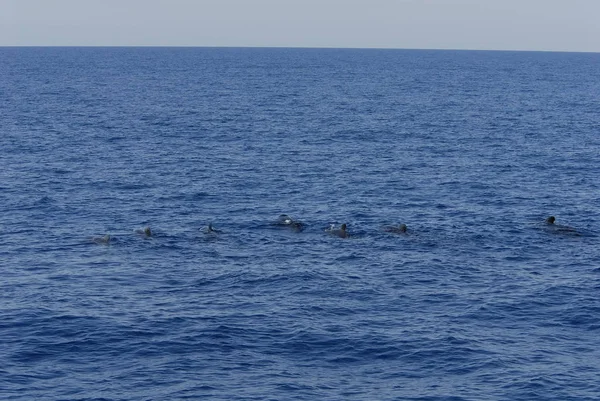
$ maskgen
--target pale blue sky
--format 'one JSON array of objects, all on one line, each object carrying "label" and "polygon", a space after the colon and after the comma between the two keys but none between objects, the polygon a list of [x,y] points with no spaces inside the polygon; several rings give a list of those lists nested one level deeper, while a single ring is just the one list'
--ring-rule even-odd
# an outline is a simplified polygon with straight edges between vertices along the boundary
[{"label": "pale blue sky", "polygon": [[582,51],[600,52],[600,0],[0,0],[0,46],[72,46],[257,46],[464,49]]}]

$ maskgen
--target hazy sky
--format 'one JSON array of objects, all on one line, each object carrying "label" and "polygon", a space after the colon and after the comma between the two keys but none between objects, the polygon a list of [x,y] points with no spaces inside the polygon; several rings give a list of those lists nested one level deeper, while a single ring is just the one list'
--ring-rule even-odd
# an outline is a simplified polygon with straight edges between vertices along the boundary
[{"label": "hazy sky", "polygon": [[600,0],[0,0],[0,46],[46,45],[57,46],[262,46],[419,48],[589,51],[600,52]]}]

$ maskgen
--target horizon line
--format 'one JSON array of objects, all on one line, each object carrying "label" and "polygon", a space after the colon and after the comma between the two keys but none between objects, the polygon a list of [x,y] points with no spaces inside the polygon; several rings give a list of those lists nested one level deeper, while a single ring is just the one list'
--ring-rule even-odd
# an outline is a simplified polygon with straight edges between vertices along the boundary
[{"label": "horizon line", "polygon": [[362,47],[340,46],[269,46],[241,45],[8,45],[0,44],[0,48],[194,48],[227,49],[284,49],[327,50],[380,50],[439,51],[455,51],[488,52],[525,52],[556,53],[570,53],[599,54],[600,51],[570,50],[545,50],[523,49],[487,49],[465,48],[426,48],[408,47],[404,48],[400,47]]}]

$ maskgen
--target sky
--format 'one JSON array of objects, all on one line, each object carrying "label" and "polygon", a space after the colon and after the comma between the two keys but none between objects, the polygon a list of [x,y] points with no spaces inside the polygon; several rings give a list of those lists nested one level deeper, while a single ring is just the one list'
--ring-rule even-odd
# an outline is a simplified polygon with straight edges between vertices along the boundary
[{"label": "sky", "polygon": [[600,52],[600,0],[0,0],[0,46],[210,46],[243,47],[326,47],[359,48],[518,50]]}]

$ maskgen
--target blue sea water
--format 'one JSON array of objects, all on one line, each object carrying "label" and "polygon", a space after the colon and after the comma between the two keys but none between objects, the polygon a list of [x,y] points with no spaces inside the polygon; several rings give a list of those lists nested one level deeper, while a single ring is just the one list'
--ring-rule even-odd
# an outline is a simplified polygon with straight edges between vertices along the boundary
[{"label": "blue sea water", "polygon": [[[171,48],[0,48],[0,400],[598,400],[600,393],[600,54],[511,52],[304,49]],[[302,233],[274,225],[282,212],[305,223]],[[328,235],[327,227],[347,223],[349,239]],[[408,224],[407,235],[385,232],[384,225]],[[210,223],[222,232],[215,234],[202,231]],[[134,232],[150,225],[151,238]],[[543,223],[550,214],[556,216],[556,227]],[[93,241],[110,233],[108,245]]]}]

